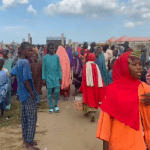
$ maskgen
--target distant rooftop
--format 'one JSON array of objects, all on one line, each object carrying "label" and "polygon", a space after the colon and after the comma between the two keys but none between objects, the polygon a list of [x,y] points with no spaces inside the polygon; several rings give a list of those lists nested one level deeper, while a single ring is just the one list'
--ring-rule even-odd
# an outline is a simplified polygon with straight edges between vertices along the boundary
[{"label": "distant rooftop", "polygon": [[126,42],[124,41],[133,42],[146,42],[150,41],[150,37],[131,37],[123,36],[119,38],[113,37],[106,41],[109,42]]},{"label": "distant rooftop", "polygon": [[[50,36],[45,39],[47,40],[62,40],[62,37],[52,37]],[[66,40],[66,37],[64,37],[64,40]]]}]

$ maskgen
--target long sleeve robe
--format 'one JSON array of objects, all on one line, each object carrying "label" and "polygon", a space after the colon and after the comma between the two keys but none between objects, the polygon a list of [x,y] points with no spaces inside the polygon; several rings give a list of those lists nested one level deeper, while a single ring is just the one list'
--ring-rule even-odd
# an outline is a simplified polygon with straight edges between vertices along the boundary
[{"label": "long sleeve robe", "polygon": [[[150,148],[150,106],[146,107],[141,103],[139,104],[140,122],[140,130],[138,131],[135,130],[121,122],[116,119],[112,118],[110,115],[103,111],[101,111],[98,123],[98,126],[96,136],[99,139],[107,141],[109,144],[109,146],[110,150],[146,150],[146,147]],[[138,91],[139,99],[142,99],[141,95],[146,93],[150,92],[150,87],[144,83],[141,83],[139,86]]]}]

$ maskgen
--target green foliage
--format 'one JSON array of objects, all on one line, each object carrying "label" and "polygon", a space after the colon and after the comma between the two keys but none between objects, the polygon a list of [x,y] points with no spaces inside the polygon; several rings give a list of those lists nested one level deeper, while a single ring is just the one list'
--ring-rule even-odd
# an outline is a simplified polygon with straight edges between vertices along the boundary
[{"label": "green foliage", "polygon": [[41,101],[39,106],[40,107],[38,108],[43,110],[44,109],[48,109],[49,107],[47,101],[46,102],[42,101]]}]

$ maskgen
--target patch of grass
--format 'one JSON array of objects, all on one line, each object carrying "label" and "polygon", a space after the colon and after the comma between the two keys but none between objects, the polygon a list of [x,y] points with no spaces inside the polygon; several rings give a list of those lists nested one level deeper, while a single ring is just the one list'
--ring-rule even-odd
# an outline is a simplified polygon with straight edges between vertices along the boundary
[{"label": "patch of grass", "polygon": [[[16,96],[13,96],[12,98],[12,102],[11,109],[4,112],[4,117],[5,119],[2,119],[0,116],[0,128],[9,126],[16,127],[21,124],[21,105],[20,101],[16,99]],[[41,100],[39,107],[39,109],[43,110],[49,108],[47,102],[42,102]],[[6,117],[7,118],[9,119],[7,121]]]},{"label": "patch of grass", "polygon": [[4,118],[10,118],[7,120],[8,119],[4,119],[0,118],[0,128],[4,127],[5,126],[15,126],[19,124],[21,124],[21,105],[19,101],[15,99],[17,98],[16,97],[12,97],[12,101],[13,101],[11,106],[11,110],[8,110],[4,112]]},{"label": "patch of grass", "polygon": [[48,103],[44,101],[41,101],[39,107],[39,109],[45,109],[49,108]]}]

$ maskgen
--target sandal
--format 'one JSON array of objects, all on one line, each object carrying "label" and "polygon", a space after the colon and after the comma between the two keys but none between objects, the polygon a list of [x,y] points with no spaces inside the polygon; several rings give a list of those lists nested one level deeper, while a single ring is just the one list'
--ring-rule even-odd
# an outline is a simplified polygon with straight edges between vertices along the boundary
[{"label": "sandal", "polygon": [[51,114],[55,111],[52,109],[49,110],[50,114]]},{"label": "sandal", "polygon": [[59,108],[57,107],[55,107],[55,113],[59,113]]}]

